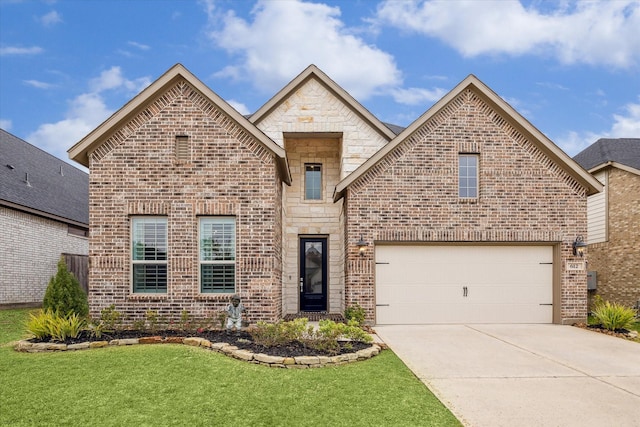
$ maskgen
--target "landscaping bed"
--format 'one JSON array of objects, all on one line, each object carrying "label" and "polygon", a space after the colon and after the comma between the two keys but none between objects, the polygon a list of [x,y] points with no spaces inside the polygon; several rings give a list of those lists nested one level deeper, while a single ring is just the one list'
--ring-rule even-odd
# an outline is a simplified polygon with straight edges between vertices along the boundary
[{"label": "landscaping bed", "polygon": [[[47,343],[72,345],[95,342],[109,342],[133,339],[137,339],[143,343],[165,343],[178,342],[178,340],[171,340],[171,338],[180,338],[179,343],[185,338],[202,338],[212,343],[225,343],[250,352],[283,357],[318,356],[335,356],[353,353],[370,348],[372,344],[354,341],[339,341],[339,351],[326,351],[310,348],[300,341],[296,341],[270,346],[261,345],[254,342],[251,335],[245,331],[228,333],[223,330],[205,330],[193,332],[178,330],[148,331],[120,330],[115,332],[104,333],[100,337],[96,337],[87,331],[83,331],[75,338],[71,338],[61,341],[44,340],[33,338],[25,341],[31,343]],[[143,338],[153,338],[157,338],[145,340]]]}]

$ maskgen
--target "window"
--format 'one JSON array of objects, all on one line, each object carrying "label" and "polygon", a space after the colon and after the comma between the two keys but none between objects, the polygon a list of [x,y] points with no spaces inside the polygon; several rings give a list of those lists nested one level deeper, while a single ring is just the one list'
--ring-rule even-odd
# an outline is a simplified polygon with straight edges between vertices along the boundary
[{"label": "window", "polygon": [[459,154],[459,198],[478,198],[478,160],[479,156],[476,154]]},{"label": "window", "polygon": [[132,277],[134,293],[167,293],[167,219],[163,217],[137,217],[132,219]]},{"label": "window", "polygon": [[235,293],[235,276],[236,244],[235,217],[202,217],[200,221],[200,249],[199,253],[201,293]]},{"label": "window", "polygon": [[305,200],[321,200],[322,196],[322,173],[320,164],[305,164]]}]

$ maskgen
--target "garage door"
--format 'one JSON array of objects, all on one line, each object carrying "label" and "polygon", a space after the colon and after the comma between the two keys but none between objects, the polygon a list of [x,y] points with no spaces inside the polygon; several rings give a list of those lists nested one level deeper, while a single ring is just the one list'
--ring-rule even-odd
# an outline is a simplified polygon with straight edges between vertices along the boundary
[{"label": "garage door", "polygon": [[553,248],[549,246],[425,246],[408,245],[396,246],[376,245],[376,323],[381,324],[481,323],[552,323],[553,277]]}]

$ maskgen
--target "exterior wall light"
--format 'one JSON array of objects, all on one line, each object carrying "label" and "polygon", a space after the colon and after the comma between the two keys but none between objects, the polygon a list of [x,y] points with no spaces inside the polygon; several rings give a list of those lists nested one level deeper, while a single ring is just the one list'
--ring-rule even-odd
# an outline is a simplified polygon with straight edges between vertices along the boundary
[{"label": "exterior wall light", "polygon": [[356,244],[358,247],[360,256],[364,256],[365,251],[368,244],[365,240],[364,242],[363,236],[361,235],[359,240]]},{"label": "exterior wall light", "polygon": [[577,236],[575,240],[572,245],[573,251],[573,255],[583,257],[585,249],[587,246],[583,239],[583,236]]}]

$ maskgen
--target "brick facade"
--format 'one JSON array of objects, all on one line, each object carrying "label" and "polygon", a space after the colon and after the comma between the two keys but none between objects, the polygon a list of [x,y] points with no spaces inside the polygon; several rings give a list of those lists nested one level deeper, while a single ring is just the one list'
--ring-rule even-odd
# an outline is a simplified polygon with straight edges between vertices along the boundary
[{"label": "brick facade", "polygon": [[[369,321],[374,321],[375,310],[374,263],[375,244],[369,244],[364,257],[359,256],[356,243],[362,234],[367,242],[471,242],[479,244],[500,242],[525,243],[544,243],[558,246],[560,255],[555,264],[564,266],[567,261],[573,259],[571,244],[576,236],[586,233],[586,191],[565,172],[553,164],[537,147],[472,91],[468,89],[459,95],[347,189],[345,245],[348,249],[346,267],[346,304],[358,303],[366,309]],[[554,287],[559,287],[561,310],[559,323],[586,318],[586,273],[561,271]],[[458,197],[457,159],[459,153],[479,153],[479,199],[465,200]]]},{"label": "brick facade", "polygon": [[24,304],[33,305],[41,305],[50,278],[56,273],[57,267],[61,254],[66,253],[84,255],[88,254],[88,239],[68,233],[68,224],[41,217],[28,213],[0,206],[0,228],[3,232],[0,242],[0,305]]},{"label": "brick facade", "polygon": [[[234,216],[236,220],[236,292],[241,295],[250,321],[264,320],[273,321],[280,317],[282,310],[281,270],[282,234],[281,214],[282,182],[278,176],[273,154],[182,79],[167,89],[117,130],[90,155],[90,273],[89,286],[91,314],[98,317],[102,309],[112,304],[130,321],[142,319],[146,310],[152,310],[164,318],[178,320],[185,309],[191,316],[202,318],[213,317],[228,304],[230,294],[201,294],[199,285],[198,216]],[[159,215],[168,218],[168,289],[166,294],[141,294],[132,292],[131,267],[131,218],[138,215]],[[178,161],[175,154],[175,139],[177,135],[188,135],[189,155],[185,161]]]},{"label": "brick facade", "polygon": [[[179,65],[168,72],[157,92],[146,93],[135,109],[122,108],[108,129],[99,129],[72,149],[76,160],[90,163],[90,303],[92,316],[113,303],[132,323],[151,309],[166,319],[179,319],[184,309],[197,318],[213,317],[227,304],[229,295],[202,294],[199,287],[198,220],[199,216],[234,216],[236,220],[236,289],[248,310],[248,321],[272,321],[299,310],[299,238],[326,235],[329,244],[328,311],[337,314],[356,301],[366,309],[369,322],[375,322],[375,243],[380,242],[449,242],[546,244],[554,247],[554,322],[568,322],[586,317],[586,272],[565,270],[565,264],[574,259],[570,246],[577,235],[586,235],[586,180],[569,166],[543,152],[540,136],[522,132],[521,123],[495,109],[472,88],[461,91],[402,140],[393,139],[392,132],[312,67],[304,72],[309,77],[287,87],[248,121],[214,102],[215,96],[205,91],[197,80]],[[168,219],[168,289],[166,294],[132,293],[131,264],[131,218],[140,215],[160,215]],[[480,196],[476,201],[458,199],[457,157],[460,152],[479,154]],[[305,162],[323,165],[323,200],[303,200]],[[175,136],[188,136],[188,158],[178,160],[175,153]],[[360,257],[356,243],[362,235],[369,245]],[[291,186],[286,185],[283,173],[290,173]]]},{"label": "brick facade", "polygon": [[640,234],[640,176],[635,174],[612,166],[608,171],[607,201],[608,241],[589,245],[589,270],[597,272],[597,293],[605,300],[622,304],[632,307],[640,301]]}]

